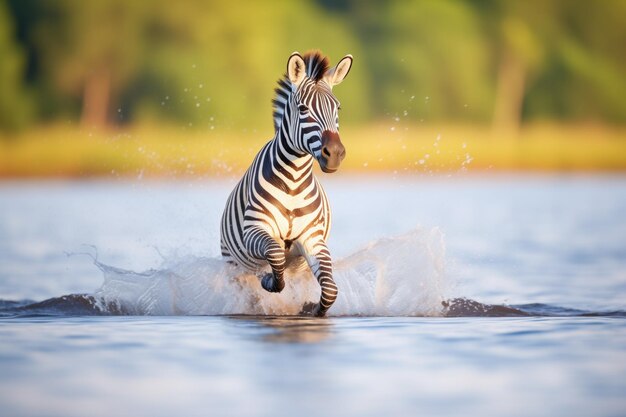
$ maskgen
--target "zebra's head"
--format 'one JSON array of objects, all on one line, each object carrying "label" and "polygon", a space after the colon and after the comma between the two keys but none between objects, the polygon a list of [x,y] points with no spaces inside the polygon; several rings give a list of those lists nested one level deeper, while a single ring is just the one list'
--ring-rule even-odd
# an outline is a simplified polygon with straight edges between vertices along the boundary
[{"label": "zebra's head", "polygon": [[338,130],[338,117],[339,103],[332,92],[332,88],[343,81],[352,66],[352,55],[346,55],[335,67],[329,68],[328,59],[317,52],[310,52],[302,56],[295,51],[288,59],[286,77],[279,81],[279,86],[276,90],[277,95],[274,101],[274,119],[276,131],[283,128],[294,151],[311,154],[318,162],[322,171],[329,173],[335,172],[339,167],[346,154],[345,148],[341,142]]}]

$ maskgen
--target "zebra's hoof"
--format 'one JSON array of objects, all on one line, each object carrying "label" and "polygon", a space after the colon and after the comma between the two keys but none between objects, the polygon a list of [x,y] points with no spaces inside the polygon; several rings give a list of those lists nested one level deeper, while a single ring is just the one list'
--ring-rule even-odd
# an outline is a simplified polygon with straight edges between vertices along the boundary
[{"label": "zebra's hoof", "polygon": [[326,313],[327,310],[322,310],[322,309],[319,303],[308,302],[303,305],[300,315],[310,316],[317,317],[324,317]]},{"label": "zebra's hoof", "polygon": [[261,285],[266,291],[276,293],[280,293],[284,288],[285,284],[284,280],[276,280],[273,273],[266,273],[261,280]]}]

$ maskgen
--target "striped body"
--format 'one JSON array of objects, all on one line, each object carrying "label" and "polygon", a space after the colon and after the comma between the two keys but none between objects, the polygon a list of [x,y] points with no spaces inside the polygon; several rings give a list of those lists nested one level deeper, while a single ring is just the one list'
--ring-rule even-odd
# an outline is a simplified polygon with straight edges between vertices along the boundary
[{"label": "striped body", "polygon": [[[228,198],[221,225],[222,255],[251,271],[256,271],[268,265],[267,260],[263,257],[250,256],[244,243],[244,231],[257,227],[262,229],[283,246],[284,250],[293,257],[303,254],[298,246],[314,237],[320,237],[325,241],[329,234],[331,222],[331,212],[327,198],[321,185],[313,174],[313,158],[309,155],[289,159],[291,155],[282,154],[278,141],[273,139],[264,146]],[[273,156],[281,154],[278,158]]]},{"label": "striped body", "polygon": [[221,248],[223,257],[257,274],[269,264],[272,272],[262,276],[261,285],[269,292],[279,292],[284,288],[284,268],[301,260],[306,261],[321,286],[320,302],[311,311],[316,315],[324,315],[336,299],[338,290],[332,278],[332,262],[326,243],[331,223],[331,211],[324,190],[313,173],[313,164],[317,160],[324,172],[335,172],[345,154],[338,132],[338,102],[332,94],[332,85],[338,84],[336,72],[339,67],[344,69],[340,82],[347,73],[352,60],[340,67],[342,61],[334,69],[328,69],[326,58],[316,53],[304,55],[293,54],[288,63],[288,74],[279,82],[274,103],[275,136],[263,147],[228,198],[221,223]]}]

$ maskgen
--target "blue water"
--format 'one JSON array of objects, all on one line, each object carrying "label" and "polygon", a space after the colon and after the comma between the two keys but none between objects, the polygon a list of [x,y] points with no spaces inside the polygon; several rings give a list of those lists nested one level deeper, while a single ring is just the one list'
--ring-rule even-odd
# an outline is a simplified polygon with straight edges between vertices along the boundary
[{"label": "blue water", "polygon": [[316,293],[308,275],[294,273],[285,294],[264,296],[253,277],[238,275],[217,260],[219,215],[233,180],[164,182],[5,182],[0,187],[0,416],[223,415],[286,416],[327,414],[346,416],[412,415],[626,416],[626,184],[623,176],[454,176],[450,178],[324,177],[334,213],[331,247],[341,294],[332,317],[321,319],[294,316],[301,304]]}]

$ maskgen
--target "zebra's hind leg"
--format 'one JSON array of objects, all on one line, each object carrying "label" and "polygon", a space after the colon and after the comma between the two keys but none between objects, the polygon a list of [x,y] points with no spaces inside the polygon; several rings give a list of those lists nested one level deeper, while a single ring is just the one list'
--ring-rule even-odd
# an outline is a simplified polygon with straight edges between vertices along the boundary
[{"label": "zebra's hind leg", "polygon": [[318,317],[323,317],[334,303],[338,294],[338,288],[333,279],[332,262],[331,255],[325,243],[321,240],[312,245],[308,244],[306,259],[321,288],[321,294],[319,303],[313,306],[306,304],[303,308],[302,314],[311,314]]},{"label": "zebra's hind leg", "polygon": [[260,228],[249,228],[244,231],[244,243],[249,254],[258,259],[263,259],[268,262],[273,272],[265,274],[261,279],[261,284],[264,289],[269,292],[281,292],[285,286],[284,275],[286,261],[284,248],[266,231]]}]

